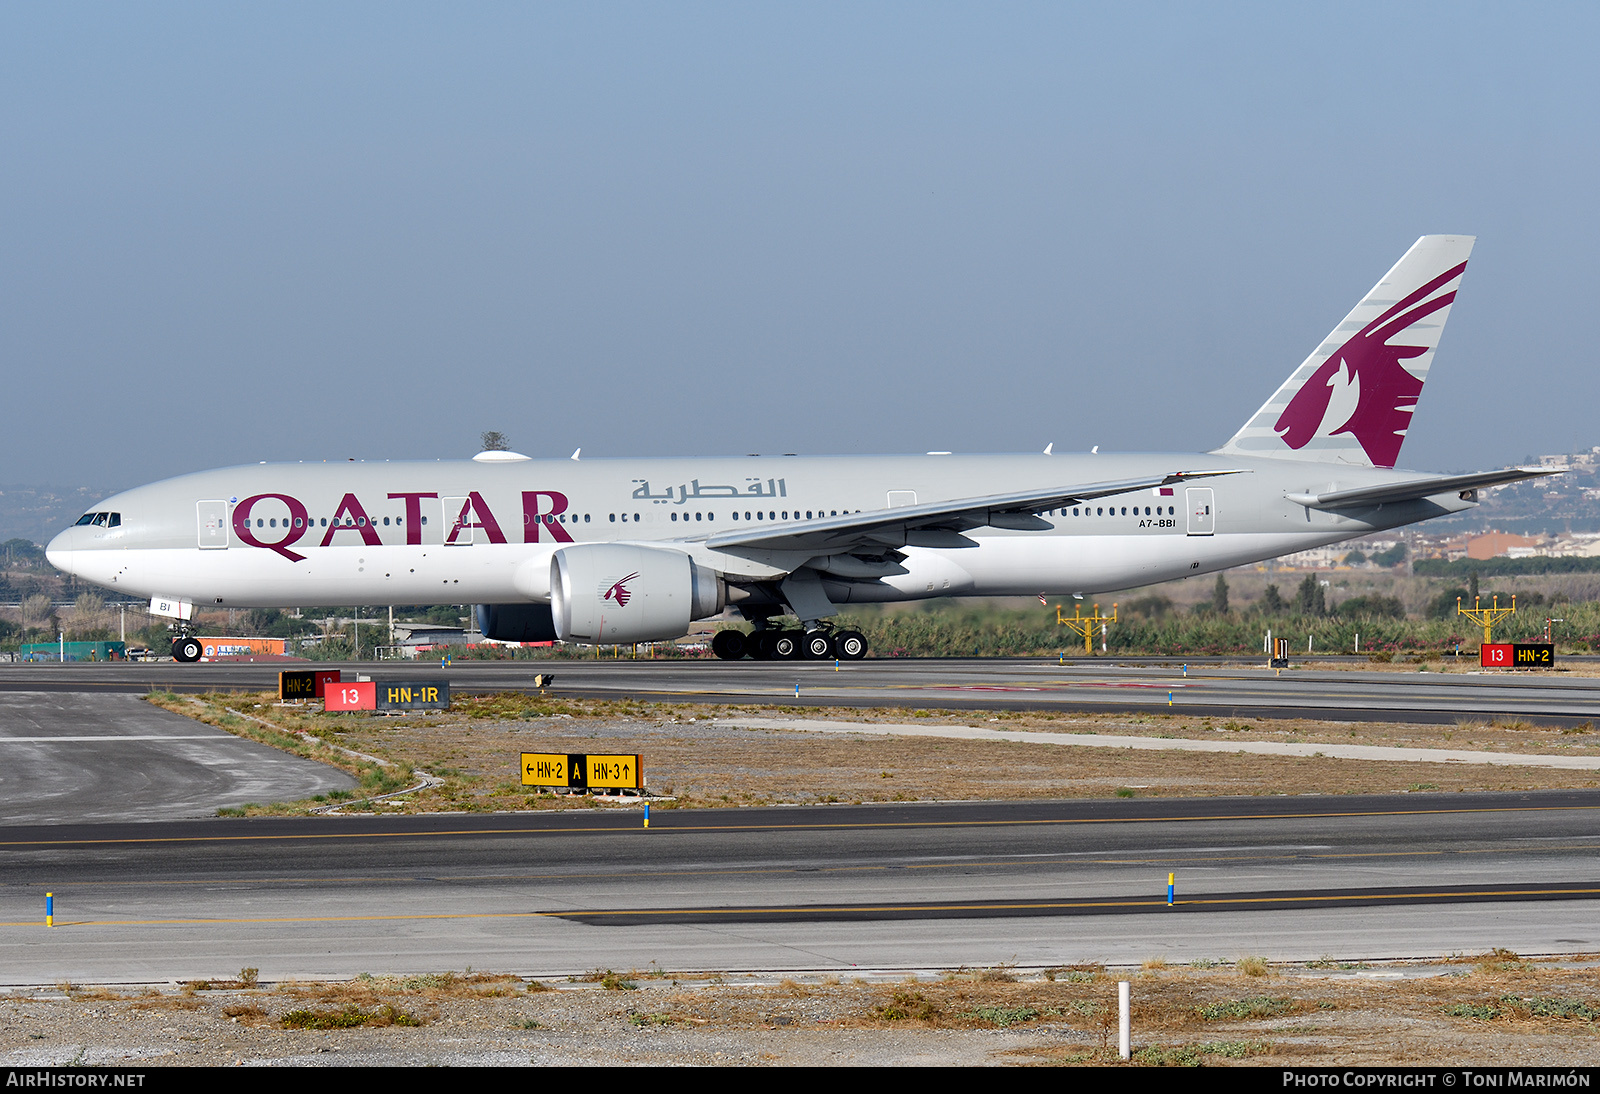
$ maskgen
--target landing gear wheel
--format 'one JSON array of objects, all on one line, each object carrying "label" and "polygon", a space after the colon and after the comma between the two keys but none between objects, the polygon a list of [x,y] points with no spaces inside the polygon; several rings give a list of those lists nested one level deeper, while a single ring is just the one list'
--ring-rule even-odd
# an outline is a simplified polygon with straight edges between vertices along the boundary
[{"label": "landing gear wheel", "polygon": [[801,644],[799,636],[794,631],[784,631],[775,633],[772,644],[772,659],[793,659],[799,656],[801,651]]},{"label": "landing gear wheel", "polygon": [[839,659],[859,660],[866,656],[868,645],[864,636],[858,632],[846,630],[838,633],[833,637]]},{"label": "landing gear wheel", "polygon": [[172,648],[173,657],[176,661],[186,663],[194,663],[199,661],[204,651],[202,643],[194,637],[184,637],[174,640]]},{"label": "landing gear wheel", "polygon": [[726,660],[735,660],[742,659],[747,651],[746,637],[741,631],[729,629],[717,632],[713,637],[711,645],[713,651],[718,658]]},{"label": "landing gear wheel", "polygon": [[776,658],[775,648],[780,632],[767,630],[752,636],[754,640],[749,651],[752,657],[757,660],[772,660]]},{"label": "landing gear wheel", "polygon": [[826,631],[818,630],[812,630],[805,635],[803,643],[803,651],[805,658],[819,660],[832,659],[834,655],[834,642],[832,638]]}]

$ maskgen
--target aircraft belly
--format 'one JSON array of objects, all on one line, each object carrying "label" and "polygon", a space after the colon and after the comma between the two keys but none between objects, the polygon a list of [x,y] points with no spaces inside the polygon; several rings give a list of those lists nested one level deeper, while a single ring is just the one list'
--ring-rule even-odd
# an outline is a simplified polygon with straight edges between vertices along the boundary
[{"label": "aircraft belly", "polygon": [[[910,599],[947,595],[1035,595],[1041,592],[1099,592],[1132,588],[1263,560],[1349,538],[1323,533],[1240,533],[1193,537],[1181,534],[1070,536],[993,536],[980,538],[978,547],[956,551],[927,550],[916,553],[935,557],[905,562],[912,574],[886,580]],[[972,582],[965,590],[943,590],[941,573],[931,591],[926,586],[940,564],[958,567]]]}]

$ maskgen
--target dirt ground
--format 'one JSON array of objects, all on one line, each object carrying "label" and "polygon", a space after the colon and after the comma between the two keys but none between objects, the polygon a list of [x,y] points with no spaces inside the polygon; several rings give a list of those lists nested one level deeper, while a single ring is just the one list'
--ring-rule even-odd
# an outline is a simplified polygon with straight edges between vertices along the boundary
[{"label": "dirt ground", "polygon": [[413,1065],[420,1064],[1121,1065],[1116,1054],[1116,980],[1132,981],[1132,1065],[1402,1066],[1592,1066],[1600,1062],[1600,977],[1592,956],[1532,963],[1498,952],[1429,966],[1356,966],[1329,961],[1278,969],[1248,957],[1233,965],[1106,969],[1097,965],[1034,971],[1009,968],[945,970],[890,982],[804,975],[782,980],[648,970],[600,971],[575,981],[535,982],[504,974],[446,973],[400,980],[364,977],[345,983],[254,985],[238,979],[143,988],[70,985],[0,996],[0,1063],[7,1065]]},{"label": "dirt ground", "polygon": [[[450,712],[400,717],[313,713],[279,705],[267,695],[154,696],[164,707],[353,769],[368,785],[352,800],[417,784],[408,772],[427,772],[438,785],[377,803],[351,801],[341,808],[400,812],[513,810],[586,807],[593,801],[520,785],[521,752],[637,753],[657,807],[710,807],[753,804],[1091,797],[1381,793],[1588,787],[1600,786],[1600,772],[1546,768],[1137,750],[952,739],[826,736],[798,731],[736,728],[720,720],[744,715],[1020,729],[1078,735],[1107,735],[1469,749],[1518,753],[1600,755],[1600,733],[1505,722],[1438,726],[1309,720],[1235,720],[1153,715],[1040,714],[730,707],[570,700],[506,693],[458,698]],[[298,813],[335,804],[333,800],[249,806],[247,813]],[[351,753],[387,761],[387,769],[352,757]]]}]

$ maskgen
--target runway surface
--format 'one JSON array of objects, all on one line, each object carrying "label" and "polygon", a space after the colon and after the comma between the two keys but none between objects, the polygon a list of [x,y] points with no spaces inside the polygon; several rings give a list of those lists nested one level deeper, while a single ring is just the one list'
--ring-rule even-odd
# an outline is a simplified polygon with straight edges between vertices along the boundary
[{"label": "runway surface", "polygon": [[[13,828],[0,831],[0,979],[12,984],[76,980],[134,982],[222,976],[250,964],[267,979],[474,968],[552,975],[602,968],[853,970],[1198,959],[1434,956],[1501,946],[1524,953],[1573,952],[1600,947],[1600,791],[1517,794],[1166,800],[656,811],[647,831],[638,810]],[[42,926],[44,892],[54,892],[58,927]],[[1177,873],[1177,906],[1164,906],[1168,871]]]},{"label": "runway surface", "polygon": [[[806,662],[633,661],[605,659],[589,661],[460,662],[444,667],[435,662],[347,664],[342,669],[383,679],[446,679],[458,690],[532,690],[535,673],[554,673],[556,694],[579,697],[818,706],[861,706],[937,709],[1031,709],[1164,712],[1222,717],[1282,717],[1451,723],[1462,718],[1512,718],[1567,726],[1600,716],[1600,678],[1563,673],[1426,673],[1418,671],[1275,671],[1257,667],[1182,663],[1008,659],[892,659],[855,662]],[[157,687],[186,691],[275,688],[281,664],[231,662],[211,664],[0,664],[0,690],[56,690],[139,693]]]},{"label": "runway surface", "polygon": [[0,826],[171,819],[214,816],[219,808],[303,798],[356,785],[348,774],[173,714],[126,694],[0,691]]}]

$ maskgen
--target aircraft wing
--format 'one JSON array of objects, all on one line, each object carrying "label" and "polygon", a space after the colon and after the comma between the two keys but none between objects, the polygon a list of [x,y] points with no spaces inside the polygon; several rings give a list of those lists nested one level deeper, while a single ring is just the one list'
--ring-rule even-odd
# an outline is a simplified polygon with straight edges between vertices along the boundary
[{"label": "aircraft wing", "polygon": [[1285,495],[1288,501],[1313,508],[1324,509],[1348,508],[1414,500],[1445,493],[1463,493],[1480,488],[1505,484],[1547,475],[1564,474],[1565,470],[1546,468],[1518,467],[1498,471],[1415,480],[1315,494],[1290,493]]},{"label": "aircraft wing", "polygon": [[1018,530],[1043,530],[1052,526],[1036,514],[1105,497],[1185,482],[1194,479],[1242,473],[1238,470],[1174,471],[1148,477],[1051,488],[1009,494],[984,496],[860,512],[842,516],[741,527],[707,536],[706,546],[722,550],[743,548],[767,551],[805,551],[822,554],[868,547],[878,548],[907,546],[954,547],[977,545],[960,533],[985,526]]}]

